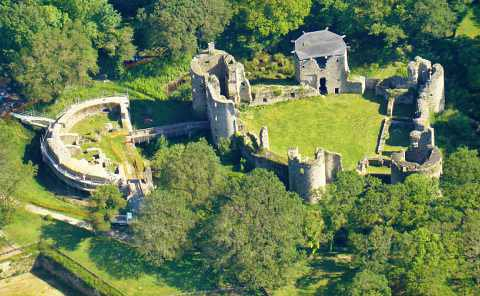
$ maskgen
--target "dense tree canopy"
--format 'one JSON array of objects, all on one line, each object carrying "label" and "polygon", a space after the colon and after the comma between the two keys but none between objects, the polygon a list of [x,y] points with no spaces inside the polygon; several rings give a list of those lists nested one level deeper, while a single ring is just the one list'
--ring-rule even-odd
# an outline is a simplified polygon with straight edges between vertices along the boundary
[{"label": "dense tree canopy", "polygon": [[112,75],[123,74],[123,61],[132,57],[136,48],[132,45],[133,30],[128,27],[124,27],[120,16],[106,0],[98,1],[73,1],[39,0],[17,1],[1,0],[0,5],[0,66],[3,75],[8,77],[16,84],[19,91],[30,99],[48,100],[56,96],[67,86],[78,84],[83,84],[89,80],[90,75],[98,73],[97,59],[103,65],[109,65],[102,69]]},{"label": "dense tree canopy", "polygon": [[[24,48],[20,50],[18,58],[12,65],[12,76],[21,86],[25,95],[30,98],[47,100],[59,95],[65,87],[77,83],[84,83],[88,82],[90,78],[89,74],[93,74],[97,72],[97,53],[91,46],[91,42],[82,31],[82,25],[79,22],[67,24],[62,28],[49,28],[34,35],[31,41],[32,45],[30,49]],[[72,39],[75,39],[75,43],[72,43]]]},{"label": "dense tree canopy", "polygon": [[115,216],[119,213],[118,211],[126,207],[126,201],[123,197],[121,193],[116,185],[105,185],[97,188],[93,193],[91,197],[93,204],[91,216],[91,221],[95,230],[100,232],[104,232],[110,230],[110,223]]},{"label": "dense tree canopy", "polygon": [[155,50],[160,53],[165,51],[171,56],[176,57],[193,53],[197,50],[198,46],[205,46],[207,42],[213,41],[223,31],[225,26],[230,20],[232,13],[231,7],[229,1],[223,0],[178,0],[174,1],[166,0],[158,0],[145,8],[139,10],[138,17],[138,32],[141,42],[145,48]]},{"label": "dense tree canopy", "polygon": [[253,172],[241,179],[237,183],[231,184],[231,188],[227,194],[228,202],[223,205],[211,224],[207,241],[204,248],[215,273],[224,281],[234,284],[244,286],[254,290],[277,288],[285,283],[285,269],[298,260],[297,247],[303,243],[302,227],[304,212],[300,201],[297,196],[286,191],[284,186],[273,173],[263,170],[254,170]]},{"label": "dense tree canopy", "polygon": [[304,23],[304,19],[310,12],[312,5],[312,0],[301,0],[297,1],[281,0],[232,0],[236,12],[230,25],[222,36],[222,44],[237,55],[244,56],[249,53],[261,50],[277,42],[291,31],[296,29]]},{"label": "dense tree canopy", "polygon": [[224,184],[224,177],[220,167],[219,159],[212,148],[204,139],[200,141],[189,143],[185,145],[180,144],[169,147],[164,147],[157,151],[152,164],[152,168],[161,185],[170,190],[180,191],[185,194],[192,206],[202,206],[210,199],[222,191]]},{"label": "dense tree canopy", "polygon": [[183,251],[188,250],[191,243],[189,239],[189,233],[193,228],[197,219],[194,213],[190,208],[185,197],[179,192],[157,190],[147,198],[143,204],[139,215],[133,225],[134,236],[139,246],[139,251],[152,263],[159,264],[166,260],[175,259],[181,257]]}]

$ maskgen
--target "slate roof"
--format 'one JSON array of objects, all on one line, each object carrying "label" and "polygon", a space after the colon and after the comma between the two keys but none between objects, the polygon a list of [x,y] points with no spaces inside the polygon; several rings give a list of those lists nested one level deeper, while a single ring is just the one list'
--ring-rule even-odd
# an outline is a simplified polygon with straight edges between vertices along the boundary
[{"label": "slate roof", "polygon": [[313,58],[330,56],[339,55],[343,55],[346,49],[346,44],[343,39],[344,36],[339,35],[329,31],[328,29],[313,32],[305,33],[295,41],[295,52],[299,59],[302,60]]}]

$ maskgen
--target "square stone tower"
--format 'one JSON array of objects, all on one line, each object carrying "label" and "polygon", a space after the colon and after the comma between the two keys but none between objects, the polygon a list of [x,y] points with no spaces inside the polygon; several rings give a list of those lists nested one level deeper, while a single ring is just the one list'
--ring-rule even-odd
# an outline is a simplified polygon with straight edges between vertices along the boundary
[{"label": "square stone tower", "polygon": [[347,56],[347,48],[344,37],[331,32],[327,28],[323,30],[313,32],[305,33],[293,42],[295,43],[295,49],[293,52],[295,56],[296,74],[296,80],[300,83],[308,85],[318,90],[320,94],[337,94],[346,92],[350,92],[349,88],[349,84],[347,80],[349,71]]}]

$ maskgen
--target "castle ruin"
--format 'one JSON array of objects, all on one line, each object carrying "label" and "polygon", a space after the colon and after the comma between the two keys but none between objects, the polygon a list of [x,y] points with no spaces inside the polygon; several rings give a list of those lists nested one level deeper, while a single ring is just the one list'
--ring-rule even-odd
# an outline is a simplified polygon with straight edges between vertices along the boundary
[{"label": "castle ruin", "polygon": [[361,93],[365,91],[365,77],[359,77],[357,81],[349,81],[349,72],[347,46],[344,40],[345,36],[338,35],[326,29],[313,32],[305,33],[294,41],[295,46],[294,55],[296,73],[296,80],[300,83],[311,87],[317,90],[319,94]]},{"label": "castle ruin", "polygon": [[[295,76],[299,85],[259,85],[251,86],[246,76],[244,66],[227,53],[216,49],[213,44],[193,58],[190,71],[192,86],[193,109],[197,117],[208,120],[213,141],[217,146],[223,138],[229,138],[236,134],[242,135],[246,149],[242,149],[242,155],[256,167],[268,168],[276,171],[278,176],[288,184],[289,190],[295,191],[308,202],[316,203],[326,185],[333,182],[336,176],[342,169],[342,155],[317,148],[313,159],[302,158],[297,148],[290,148],[287,154],[288,162],[284,163],[279,156],[270,151],[270,144],[267,127],[263,127],[258,136],[243,130],[243,126],[239,119],[238,107],[242,104],[250,106],[273,104],[283,101],[312,97],[322,94],[363,93],[367,88],[388,100],[388,116],[392,116],[395,103],[416,104],[416,114],[407,125],[416,126],[411,135],[411,144],[408,150],[393,155],[390,162],[392,183],[400,182],[411,173],[422,173],[437,178],[442,172],[442,156],[434,141],[434,132],[428,121],[430,112],[441,112],[444,108],[444,74],[442,66],[438,64],[432,66],[430,61],[418,57],[408,65],[408,77],[392,77],[381,81],[360,76],[353,80],[349,80],[348,49],[343,37],[327,30],[305,33],[295,41],[294,57],[296,68]],[[388,118],[383,123],[398,124]],[[382,135],[379,141],[384,141]],[[369,165],[363,162],[365,168]]]}]

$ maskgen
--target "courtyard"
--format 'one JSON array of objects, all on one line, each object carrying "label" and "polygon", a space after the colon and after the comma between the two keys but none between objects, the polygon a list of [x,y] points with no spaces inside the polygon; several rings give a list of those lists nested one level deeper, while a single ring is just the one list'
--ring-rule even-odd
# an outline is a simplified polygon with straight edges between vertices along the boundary
[{"label": "courtyard", "polygon": [[[298,147],[302,156],[312,158],[316,147],[319,147],[342,154],[343,167],[348,170],[354,169],[357,162],[366,156],[374,156],[382,120],[384,107],[380,100],[365,96],[354,94],[340,94],[285,102],[273,105],[249,108],[242,112],[241,118],[247,129],[258,134],[261,126],[267,126],[269,131],[270,149],[287,161],[287,150],[291,147]],[[400,150],[404,145],[403,141],[390,141],[390,150]]]}]

